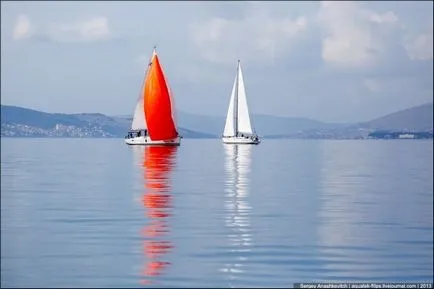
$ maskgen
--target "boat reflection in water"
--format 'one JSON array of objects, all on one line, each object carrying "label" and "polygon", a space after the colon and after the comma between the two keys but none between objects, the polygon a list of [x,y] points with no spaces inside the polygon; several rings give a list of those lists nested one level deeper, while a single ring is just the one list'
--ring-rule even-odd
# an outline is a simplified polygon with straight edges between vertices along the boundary
[{"label": "boat reflection in water", "polygon": [[246,261],[252,245],[251,232],[249,218],[251,208],[248,203],[248,186],[249,180],[248,175],[250,171],[251,150],[253,146],[247,145],[240,145],[229,144],[224,145],[226,155],[225,162],[225,166],[227,177],[225,187],[226,196],[225,201],[225,210],[227,214],[225,221],[227,227],[230,228],[229,241],[230,254],[235,256],[235,260],[229,264],[225,264],[225,266],[221,271],[227,273],[230,283],[238,279],[237,274],[242,274],[245,270],[243,263]]},{"label": "boat reflection in water", "polygon": [[172,242],[168,240],[169,230],[170,232],[169,219],[172,209],[171,180],[171,173],[175,164],[177,147],[171,146],[147,146],[139,148],[143,150],[143,159],[142,164],[145,190],[142,200],[143,204],[146,209],[146,215],[149,220],[148,224],[143,228],[142,235],[144,237],[143,248],[147,261],[142,272],[143,277],[141,284],[152,284],[153,278],[162,274],[166,268],[171,263],[164,260],[166,256],[173,248]]}]

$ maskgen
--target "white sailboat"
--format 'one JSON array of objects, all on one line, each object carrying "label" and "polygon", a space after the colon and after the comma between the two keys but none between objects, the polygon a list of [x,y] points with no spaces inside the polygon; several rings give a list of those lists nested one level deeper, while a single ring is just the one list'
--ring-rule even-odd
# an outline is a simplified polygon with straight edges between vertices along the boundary
[{"label": "white sailboat", "polygon": [[246,94],[240,60],[238,60],[237,72],[233,86],[231,97],[227,114],[225,126],[222,139],[223,143],[232,144],[259,144],[260,140],[253,127],[251,122],[247,103]]},{"label": "white sailboat", "polygon": [[135,109],[132,124],[127,136],[125,138],[125,143],[129,145],[180,145],[181,136],[179,134],[177,128],[175,114],[175,108],[173,96],[155,49],[155,47],[146,72],[143,85]]}]

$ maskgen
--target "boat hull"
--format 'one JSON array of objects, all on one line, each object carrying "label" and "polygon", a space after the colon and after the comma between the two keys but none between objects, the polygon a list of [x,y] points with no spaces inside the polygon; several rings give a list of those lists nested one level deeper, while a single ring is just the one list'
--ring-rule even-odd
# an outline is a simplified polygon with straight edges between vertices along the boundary
[{"label": "boat hull", "polygon": [[139,136],[141,137],[125,138],[125,143],[129,145],[145,145],[166,146],[179,146],[181,142],[181,137],[177,137],[173,139],[167,140],[162,140],[154,141],[156,140],[151,140],[149,136]]},{"label": "boat hull", "polygon": [[255,144],[255,145],[260,143],[260,141],[259,139],[255,139],[243,137],[223,137],[222,139],[223,143],[228,144]]}]

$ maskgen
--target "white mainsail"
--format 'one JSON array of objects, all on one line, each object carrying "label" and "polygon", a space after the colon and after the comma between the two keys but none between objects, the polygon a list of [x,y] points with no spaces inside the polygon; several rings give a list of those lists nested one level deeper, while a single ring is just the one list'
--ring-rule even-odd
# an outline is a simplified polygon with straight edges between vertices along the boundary
[{"label": "white mainsail", "polygon": [[246,94],[241,66],[240,61],[238,61],[237,73],[235,79],[231,95],[223,136],[228,137],[235,136],[239,133],[249,134],[253,134],[253,130],[250,118],[247,101]]},{"label": "white mainsail", "polygon": [[138,100],[135,109],[132,123],[131,128],[133,130],[143,130],[147,129],[147,126],[144,111],[144,95],[141,91],[141,95]]},{"label": "white mainsail", "polygon": [[228,110],[227,115],[226,122],[223,135],[226,136],[235,136],[236,134],[235,127],[235,123],[234,106],[236,95],[237,77],[236,77],[234,82],[232,91]]},{"label": "white mainsail", "polygon": [[[147,68],[145,72],[145,76],[141,87],[140,93],[135,109],[132,123],[131,128],[133,130],[146,130],[147,128],[146,120],[144,110],[144,87],[146,78],[149,68],[149,63],[147,67]],[[152,60],[152,59],[156,53],[156,49],[155,46],[151,57],[151,58],[149,62],[150,64]]]}]

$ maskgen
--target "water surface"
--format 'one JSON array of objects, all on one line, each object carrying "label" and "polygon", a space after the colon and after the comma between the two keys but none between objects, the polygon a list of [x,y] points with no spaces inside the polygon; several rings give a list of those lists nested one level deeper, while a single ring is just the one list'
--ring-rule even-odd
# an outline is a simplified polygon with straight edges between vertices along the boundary
[{"label": "water surface", "polygon": [[377,141],[287,140],[265,140],[258,146],[223,145],[219,140],[183,140],[181,147],[128,147],[119,139],[23,139],[1,138],[1,287],[212,287],[291,287],[294,282],[334,281],[373,282],[433,281],[433,141],[403,140]]}]

